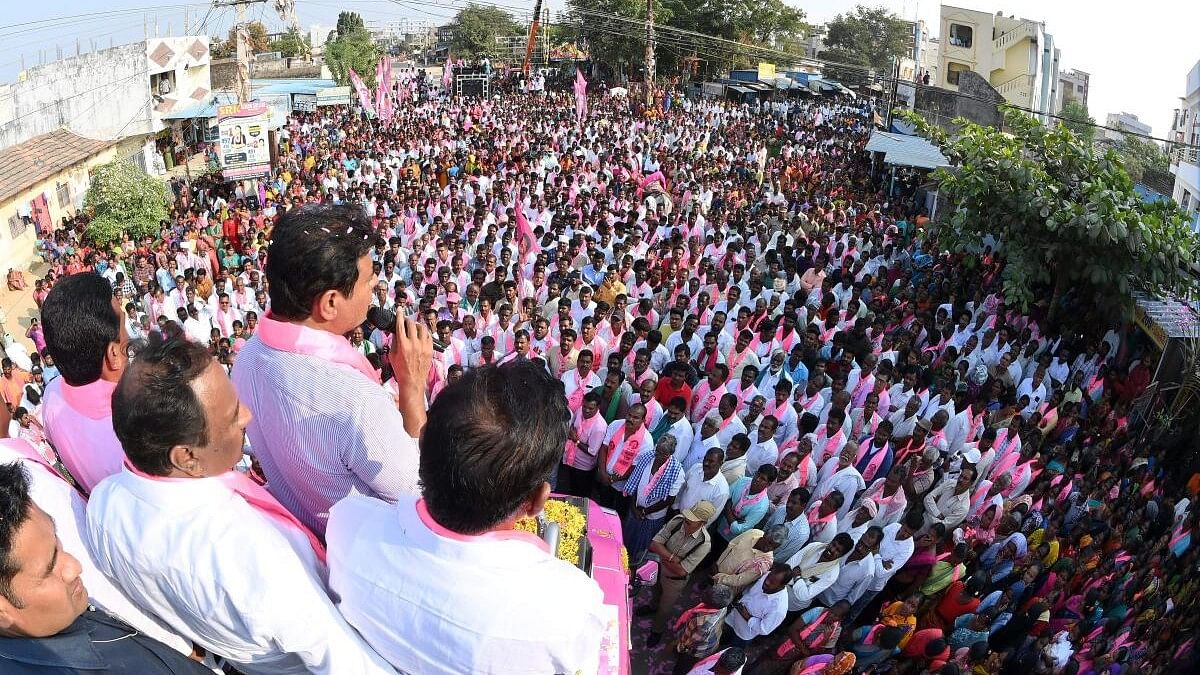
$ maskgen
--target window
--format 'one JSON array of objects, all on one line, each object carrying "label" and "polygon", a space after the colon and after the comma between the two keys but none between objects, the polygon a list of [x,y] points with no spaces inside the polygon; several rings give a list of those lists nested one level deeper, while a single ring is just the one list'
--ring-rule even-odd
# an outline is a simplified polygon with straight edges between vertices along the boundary
[{"label": "window", "polygon": [[947,84],[958,86],[961,72],[969,71],[970,69],[967,65],[953,62],[949,62],[947,65],[947,72],[946,77]]},{"label": "window", "polygon": [[56,188],[59,207],[64,209],[68,207],[71,199],[69,183],[62,182],[56,184]]},{"label": "window", "polygon": [[967,48],[971,48],[973,41],[973,29],[968,26],[951,23],[949,41],[952,46]]},{"label": "window", "polygon": [[1188,191],[1184,190],[1182,196],[1182,200],[1180,206],[1184,211],[1191,212],[1191,195]]},{"label": "window", "polygon": [[160,73],[150,75],[150,85],[152,95],[162,97],[174,93],[175,89],[175,72],[172,70]]},{"label": "window", "polygon": [[9,219],[9,225],[11,238],[15,240],[24,233],[27,228],[27,221],[19,215],[14,214]]}]

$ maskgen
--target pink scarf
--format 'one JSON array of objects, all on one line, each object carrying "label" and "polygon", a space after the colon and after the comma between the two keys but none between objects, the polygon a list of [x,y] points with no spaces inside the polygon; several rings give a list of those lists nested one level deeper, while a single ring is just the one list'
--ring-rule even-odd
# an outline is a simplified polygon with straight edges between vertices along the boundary
[{"label": "pink scarf", "polygon": [[[577,439],[581,440],[590,437],[591,431],[598,421],[601,423],[605,420],[598,412],[590,418],[585,418],[580,415],[578,423],[576,425]],[[574,461],[578,451],[577,442],[568,440],[564,453],[564,463],[574,467]]]},{"label": "pink scarf", "polygon": [[374,369],[364,355],[350,344],[344,337],[291,323],[275,320],[269,314],[259,320],[257,335],[262,342],[270,348],[291,353],[313,356],[320,360],[339,364],[357,370],[370,380],[379,385],[380,380]]},{"label": "pink scarf", "polygon": [[644,426],[640,428],[631,436],[626,435],[627,423],[623,422],[622,427],[615,438],[614,444],[611,449],[607,464],[609,473],[618,476],[624,475],[642,449],[642,446],[646,444],[648,432]]},{"label": "pink scarf", "polygon": [[[294,516],[288,511],[263,487],[244,474],[235,470],[231,470],[213,478],[230,490],[243,498],[248,505],[257,510],[269,520],[285,529],[295,528],[307,538],[316,556],[323,565],[326,561],[326,551],[322,542]],[[127,459],[125,465],[128,470],[138,476],[152,481],[169,482],[196,480],[191,478],[174,478],[150,475],[138,470]]]},{"label": "pink scarf", "polygon": [[820,459],[820,464],[826,462],[838,452],[845,440],[845,436],[843,431],[839,429],[832,437],[828,438],[822,448]]}]

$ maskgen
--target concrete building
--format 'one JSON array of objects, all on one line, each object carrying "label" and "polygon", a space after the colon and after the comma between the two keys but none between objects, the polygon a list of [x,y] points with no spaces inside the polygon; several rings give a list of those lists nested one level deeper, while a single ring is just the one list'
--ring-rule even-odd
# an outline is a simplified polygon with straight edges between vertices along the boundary
[{"label": "concrete building", "polygon": [[826,34],[826,29],[824,25],[814,25],[803,41],[805,57],[813,59],[818,58],[821,53],[825,50],[824,38]]},{"label": "concrete building", "polygon": [[[116,140],[136,136],[149,138],[167,130],[163,116],[173,110],[207,100],[211,95],[209,38],[204,36],[154,38],[63,59],[24,70],[15,83],[0,86],[0,149],[20,144],[33,138],[65,128],[85,137]],[[139,164],[144,168],[153,169],[153,143]]]},{"label": "concrete building", "polygon": [[1045,122],[1053,112],[1058,90],[1060,51],[1042,22],[942,5],[938,62],[938,85],[953,90],[958,89],[961,72],[972,71],[982,76],[1012,105],[1036,111]]},{"label": "concrete building", "polygon": [[308,35],[312,50],[316,53],[321,53],[330,33],[334,29],[329,27],[318,25],[320,24],[311,24],[308,30]]},{"label": "concrete building", "polygon": [[1185,96],[1181,97],[1181,106],[1175,112],[1171,131],[1169,137],[1172,142],[1170,171],[1175,177],[1172,197],[1179,205],[1193,215],[1193,228],[1200,232],[1200,153],[1197,149],[1200,145],[1200,60],[1190,70],[1186,79]]},{"label": "concrete building", "polygon": [[1140,121],[1136,115],[1125,112],[1119,113],[1109,113],[1106,117],[1105,126],[1109,128],[1104,129],[1102,140],[1114,143],[1118,142],[1124,138],[1123,130],[1146,136],[1151,135],[1152,126]]},{"label": "concrete building", "polygon": [[1066,103],[1073,101],[1080,103],[1085,109],[1088,104],[1088,97],[1090,73],[1075,69],[1059,73],[1059,97],[1055,112],[1059,112]]},{"label": "concrete building", "polygon": [[85,138],[64,129],[60,129],[0,150],[0,269],[27,270],[35,255],[36,239],[61,223],[64,216],[73,216],[82,208],[84,196],[90,184],[90,172],[96,167],[118,157],[128,157],[141,151],[142,140],[136,137],[122,142]]}]

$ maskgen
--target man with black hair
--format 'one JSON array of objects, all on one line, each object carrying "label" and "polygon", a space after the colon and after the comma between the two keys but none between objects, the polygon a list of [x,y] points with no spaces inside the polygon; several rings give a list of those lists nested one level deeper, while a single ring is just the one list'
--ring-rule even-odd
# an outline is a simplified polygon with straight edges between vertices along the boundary
[{"label": "man with black hair", "polygon": [[35,503],[30,475],[19,461],[0,465],[0,657],[5,675],[53,675],[64,673],[171,675],[212,673],[209,669],[102,610],[89,606],[88,589],[82,580],[83,566],[57,541],[55,520]]},{"label": "man with black hair", "polygon": [[329,598],[322,580],[326,573],[323,545],[261,486],[234,468],[243,458],[244,429],[253,415],[239,400],[226,373],[204,346],[181,339],[164,342],[155,338],[129,366],[112,396],[113,426],[128,459],[127,468],[98,485],[87,506],[87,538],[97,566],[140,607],[204,649],[227,659],[246,675],[390,673],[390,669],[345,622]]},{"label": "man with black hair", "polygon": [[389,501],[417,491],[417,441],[425,419],[426,382],[432,361],[432,340],[429,329],[398,314],[388,358],[396,381],[397,402],[381,386],[375,370],[344,336],[365,322],[376,278],[372,273],[371,248],[378,236],[358,206],[310,205],[288,211],[274,228],[265,270],[269,286],[271,313],[260,319],[257,334],[241,349],[233,378],[239,396],[256,415],[247,432],[272,494],[318,536],[323,534],[330,506],[351,493],[374,495]]},{"label": "man with black hair", "polygon": [[562,457],[569,415],[561,384],[531,360],[473,369],[442,391],[432,404],[422,438],[420,461],[421,497],[402,496],[394,506],[366,496],[349,497],[332,508],[328,531],[331,588],[341,599],[340,610],[374,648],[401,671],[451,675],[474,672],[595,672],[604,625],[601,590],[583,571],[555,557],[539,537],[514,529],[516,520],[538,515],[550,494],[549,478]]},{"label": "man with black hair", "polygon": [[111,406],[112,393],[128,362],[128,338],[118,301],[114,298],[111,287],[103,277],[92,273],[81,273],[60,279],[53,287],[43,303],[42,314],[47,350],[52,356],[62,376],[47,384],[43,407],[43,419],[48,439],[58,452],[61,461],[85,493],[89,492],[103,479],[120,471],[124,457],[120,444],[113,432]]}]

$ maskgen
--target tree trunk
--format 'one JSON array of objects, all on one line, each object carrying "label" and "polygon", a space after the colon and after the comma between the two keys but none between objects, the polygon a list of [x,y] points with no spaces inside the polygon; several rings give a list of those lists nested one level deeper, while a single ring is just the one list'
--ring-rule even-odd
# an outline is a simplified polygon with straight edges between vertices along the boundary
[{"label": "tree trunk", "polygon": [[1061,297],[1066,293],[1067,275],[1060,270],[1056,269],[1054,286],[1050,303],[1047,314],[1047,320],[1048,326],[1052,326],[1056,325]]}]

